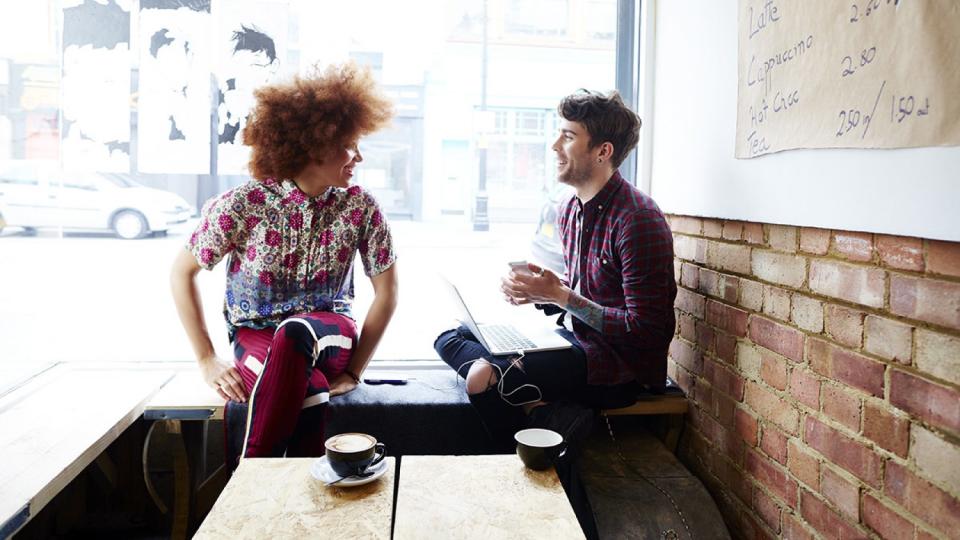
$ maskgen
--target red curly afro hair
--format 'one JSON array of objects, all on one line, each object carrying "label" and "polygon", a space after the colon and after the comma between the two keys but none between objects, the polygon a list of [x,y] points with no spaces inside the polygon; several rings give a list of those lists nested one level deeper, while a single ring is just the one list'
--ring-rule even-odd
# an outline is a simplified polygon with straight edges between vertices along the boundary
[{"label": "red curly afro hair", "polygon": [[331,65],[321,73],[316,67],[313,75],[305,77],[296,76],[289,82],[265,86],[255,91],[256,105],[243,132],[243,143],[252,147],[249,169],[253,177],[259,180],[291,178],[300,172],[310,162],[322,163],[330,151],[352,144],[361,137],[385,126],[393,116],[392,103],[380,92],[369,69],[358,67],[353,61],[339,65]]}]

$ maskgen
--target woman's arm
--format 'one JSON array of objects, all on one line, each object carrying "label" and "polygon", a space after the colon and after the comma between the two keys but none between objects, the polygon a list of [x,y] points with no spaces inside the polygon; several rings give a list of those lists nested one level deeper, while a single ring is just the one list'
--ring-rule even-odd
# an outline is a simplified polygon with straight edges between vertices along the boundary
[{"label": "woman's arm", "polygon": [[[370,361],[396,308],[398,297],[398,282],[396,270],[396,262],[389,269],[371,278],[374,291],[374,299],[363,323],[357,346],[346,369],[359,377]],[[358,384],[351,375],[343,373],[330,382],[330,395],[334,396],[352,391]]]},{"label": "woman's arm", "polygon": [[182,250],[175,259],[170,276],[171,289],[178,314],[195,354],[204,380],[224,398],[239,401],[246,401],[246,394],[240,376],[235,367],[217,357],[203,316],[202,305],[196,283],[196,277],[201,268],[196,259],[188,250]]}]

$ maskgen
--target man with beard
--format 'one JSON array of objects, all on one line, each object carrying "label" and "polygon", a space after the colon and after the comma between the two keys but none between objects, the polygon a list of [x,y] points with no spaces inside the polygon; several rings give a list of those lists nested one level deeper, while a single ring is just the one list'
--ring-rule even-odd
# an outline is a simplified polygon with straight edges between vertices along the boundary
[{"label": "man with beard", "polygon": [[443,360],[466,378],[466,390],[494,441],[506,450],[515,431],[523,427],[544,427],[560,432],[574,448],[590,433],[594,409],[626,406],[634,402],[639,391],[660,392],[665,387],[667,351],[676,327],[673,305],[676,294],[671,230],[656,202],[621,177],[617,169],[639,140],[640,118],[625,105],[617,92],[605,94],[583,90],[564,98],[557,109],[562,120],[558,137],[552,146],[558,160],[558,180],[573,187],[577,192],[560,206],[558,222],[566,271],[563,277],[533,264],[502,279],[501,289],[507,301],[515,305],[534,303],[549,315],[561,313],[558,332],[574,345],[569,349],[528,353],[519,357],[493,357],[464,326],[442,333],[434,345]]}]

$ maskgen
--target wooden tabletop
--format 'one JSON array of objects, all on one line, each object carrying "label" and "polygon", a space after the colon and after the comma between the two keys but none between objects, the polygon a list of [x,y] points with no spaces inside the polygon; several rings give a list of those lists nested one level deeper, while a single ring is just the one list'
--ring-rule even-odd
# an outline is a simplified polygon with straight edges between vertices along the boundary
[{"label": "wooden tabletop", "polygon": [[230,538],[365,538],[390,539],[390,534],[395,475],[395,458],[387,457],[388,471],[380,478],[368,484],[352,487],[327,486],[310,475],[310,467],[316,458],[244,458],[194,537],[198,539]]},{"label": "wooden tabletop", "polygon": [[[195,419],[222,419],[225,401],[216,391],[205,383],[198,369],[189,369],[178,372],[147,404],[144,411],[149,416],[156,416],[160,419],[168,417],[173,418],[184,418],[177,415],[178,410],[182,412],[204,410],[205,414]],[[161,412],[165,414],[154,414]]]},{"label": "wooden tabletop", "polygon": [[138,418],[142,415],[145,404],[174,375],[169,369],[154,369],[136,364],[102,364],[76,362],[59,364],[8,390],[0,398],[0,446],[3,458],[0,462],[0,537],[13,533],[33,517]]},{"label": "wooden tabletop", "polygon": [[534,471],[525,468],[517,455],[491,455],[487,456],[403,456],[401,466],[394,539],[451,538],[473,538],[496,539],[519,538],[585,538],[554,469]]}]

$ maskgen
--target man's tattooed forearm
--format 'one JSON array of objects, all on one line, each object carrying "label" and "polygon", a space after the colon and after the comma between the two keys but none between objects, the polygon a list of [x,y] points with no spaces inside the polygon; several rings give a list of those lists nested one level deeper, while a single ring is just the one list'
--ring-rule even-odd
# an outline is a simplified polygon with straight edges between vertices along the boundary
[{"label": "man's tattooed forearm", "polygon": [[565,308],[580,320],[595,330],[602,332],[603,326],[603,307],[577,293],[571,291]]}]

